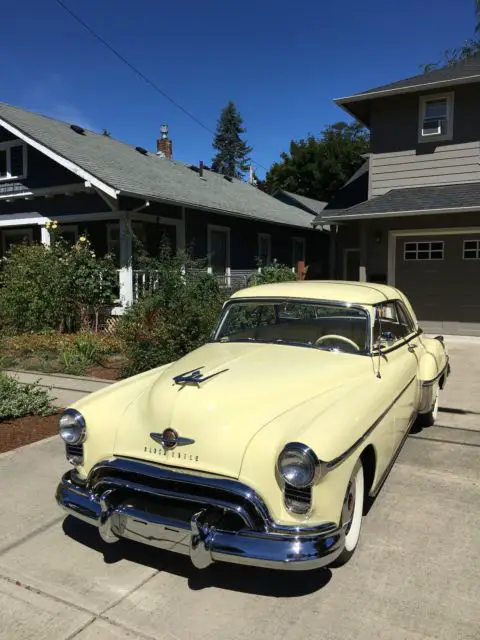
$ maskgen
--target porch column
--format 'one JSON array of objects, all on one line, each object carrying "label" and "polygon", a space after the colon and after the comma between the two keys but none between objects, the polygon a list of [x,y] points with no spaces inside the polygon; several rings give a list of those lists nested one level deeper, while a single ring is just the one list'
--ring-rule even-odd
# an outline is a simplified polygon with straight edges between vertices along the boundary
[{"label": "porch column", "polygon": [[41,238],[41,243],[45,246],[50,246],[51,244],[51,238],[50,234],[45,225],[41,225],[43,226],[40,226]]},{"label": "porch column", "polygon": [[127,214],[121,214],[119,221],[120,251],[120,269],[119,274],[120,296],[121,307],[124,309],[132,305],[134,300],[133,291],[133,279],[132,256],[132,237],[128,227]]},{"label": "porch column", "polygon": [[336,261],[336,256],[337,234],[337,225],[330,225],[329,244],[329,279],[331,280],[336,279],[336,267],[335,269]]},{"label": "porch column", "polygon": [[360,249],[359,272],[359,282],[367,282],[367,226],[366,222],[362,221],[361,220],[359,228],[359,241]]}]

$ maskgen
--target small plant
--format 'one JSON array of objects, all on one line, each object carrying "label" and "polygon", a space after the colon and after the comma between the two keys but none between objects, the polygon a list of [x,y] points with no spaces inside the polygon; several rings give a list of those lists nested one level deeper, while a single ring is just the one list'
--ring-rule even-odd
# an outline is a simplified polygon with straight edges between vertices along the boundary
[{"label": "small plant", "polygon": [[76,336],[74,341],[61,346],[59,351],[61,360],[64,368],[65,373],[76,375],[83,375],[88,367],[100,362],[104,352],[97,342],[90,333],[81,333]]},{"label": "small plant", "polygon": [[18,418],[31,415],[46,416],[53,414],[57,411],[50,399],[47,391],[38,386],[38,383],[23,385],[15,379],[0,373],[0,421],[7,419]]}]

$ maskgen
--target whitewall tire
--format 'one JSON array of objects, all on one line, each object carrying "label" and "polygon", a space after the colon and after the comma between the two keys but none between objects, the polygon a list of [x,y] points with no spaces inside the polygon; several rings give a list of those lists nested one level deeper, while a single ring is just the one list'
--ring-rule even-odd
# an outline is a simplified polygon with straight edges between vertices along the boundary
[{"label": "whitewall tire", "polygon": [[331,566],[336,567],[342,566],[348,562],[354,553],[358,545],[362,525],[365,491],[365,485],[363,467],[360,459],[355,467],[348,485],[346,494],[343,505],[341,519],[341,525],[344,529],[345,533],[345,546],[339,557],[333,562]]},{"label": "whitewall tire", "polygon": [[417,418],[417,425],[421,427],[429,427],[434,425],[437,419],[438,415],[439,408],[440,386],[437,384],[434,394],[434,401],[433,405],[431,409],[428,413],[423,414],[419,414]]}]

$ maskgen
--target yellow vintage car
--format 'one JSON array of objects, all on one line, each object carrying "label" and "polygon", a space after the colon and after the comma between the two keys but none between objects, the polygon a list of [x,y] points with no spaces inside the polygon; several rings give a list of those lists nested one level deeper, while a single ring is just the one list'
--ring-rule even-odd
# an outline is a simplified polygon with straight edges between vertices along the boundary
[{"label": "yellow vintage car", "polygon": [[354,282],[303,281],[256,286],[237,292],[225,303],[210,342],[172,363],[114,384],[77,402],[60,416],[60,434],[65,442],[67,459],[74,467],[63,476],[56,492],[57,503],[68,513],[99,528],[100,535],[107,543],[127,538],[157,548],[189,555],[197,569],[219,561],[279,569],[309,570],[325,566],[338,566],[347,562],[357,548],[365,506],[377,494],[415,420],[426,426],[435,423],[440,393],[451,370],[442,336],[427,338],[420,329],[410,303],[400,291],[389,286]]}]

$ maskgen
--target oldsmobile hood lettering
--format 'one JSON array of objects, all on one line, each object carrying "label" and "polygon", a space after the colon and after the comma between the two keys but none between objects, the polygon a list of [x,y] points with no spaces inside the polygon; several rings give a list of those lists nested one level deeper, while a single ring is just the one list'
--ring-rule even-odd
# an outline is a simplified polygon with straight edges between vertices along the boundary
[{"label": "oldsmobile hood lettering", "polygon": [[[186,356],[153,379],[153,383],[129,407],[118,425],[114,455],[145,458],[158,462],[159,456],[165,449],[163,440],[165,432],[159,434],[158,425],[164,425],[178,434],[185,434],[191,441],[182,451],[181,466],[197,468],[200,461],[203,470],[232,477],[238,477],[246,448],[256,433],[280,415],[307,401],[324,396],[325,402],[319,404],[326,409],[333,400],[332,392],[346,393],[346,379],[349,385],[356,384],[356,379],[369,364],[366,359],[360,357],[352,363],[352,357],[313,349],[267,344],[211,343]],[[183,378],[194,373],[192,382],[198,382],[199,361],[202,365],[202,380],[209,380],[208,384],[191,384]],[[175,464],[176,455],[162,456],[162,464]],[[159,435],[159,448],[155,449],[151,434]],[[188,444],[178,439],[177,445]]]}]

